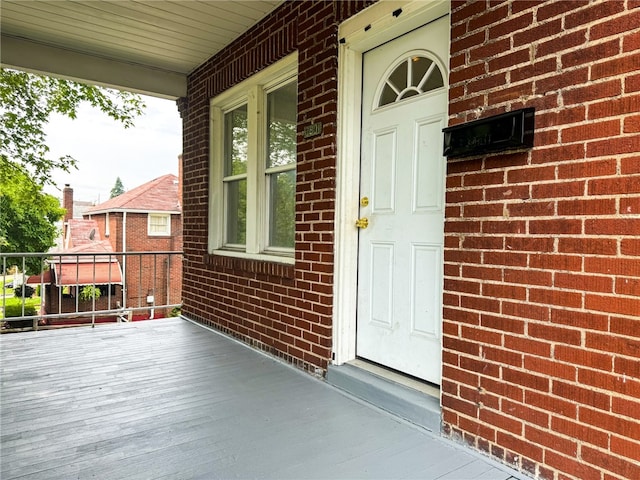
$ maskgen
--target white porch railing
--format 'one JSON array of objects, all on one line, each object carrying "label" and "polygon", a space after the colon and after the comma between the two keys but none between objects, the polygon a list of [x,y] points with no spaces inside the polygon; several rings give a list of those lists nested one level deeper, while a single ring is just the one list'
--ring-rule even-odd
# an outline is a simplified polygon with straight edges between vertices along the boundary
[{"label": "white porch railing", "polygon": [[17,331],[45,329],[71,325],[92,325],[103,322],[116,322],[150,318],[163,318],[174,314],[181,305],[182,252],[174,251],[154,252],[46,253],[0,253],[0,321],[3,333]]}]

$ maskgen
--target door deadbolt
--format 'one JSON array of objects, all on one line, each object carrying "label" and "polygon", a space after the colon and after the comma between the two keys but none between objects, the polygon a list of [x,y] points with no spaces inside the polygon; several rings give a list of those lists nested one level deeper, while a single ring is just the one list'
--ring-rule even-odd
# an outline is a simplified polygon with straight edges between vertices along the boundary
[{"label": "door deadbolt", "polygon": [[356,219],[355,226],[358,228],[365,229],[367,228],[369,223],[368,218],[364,217],[366,218],[361,218],[357,220]]}]

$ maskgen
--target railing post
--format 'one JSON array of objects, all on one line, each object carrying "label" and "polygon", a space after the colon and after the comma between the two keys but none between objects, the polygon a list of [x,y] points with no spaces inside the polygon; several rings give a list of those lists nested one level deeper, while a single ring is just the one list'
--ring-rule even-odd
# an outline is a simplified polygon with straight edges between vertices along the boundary
[{"label": "railing post", "polygon": [[3,281],[2,302],[2,321],[6,323],[6,287],[5,289],[6,281],[6,257],[3,257],[3,271],[2,269],[3,275]]},{"label": "railing post", "polygon": [[92,328],[95,328],[95,324],[96,296],[96,255],[93,255],[93,263],[92,286],[92,293],[91,297],[92,301]]}]

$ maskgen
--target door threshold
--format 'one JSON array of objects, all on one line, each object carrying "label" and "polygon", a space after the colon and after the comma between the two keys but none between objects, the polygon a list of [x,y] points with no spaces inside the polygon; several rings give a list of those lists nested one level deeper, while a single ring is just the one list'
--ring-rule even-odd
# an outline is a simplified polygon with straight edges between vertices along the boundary
[{"label": "door threshold", "polygon": [[338,366],[330,365],[327,374],[327,382],[340,389],[350,394],[428,430],[439,435],[441,431],[440,389],[432,385],[384,368],[366,361],[357,359]]},{"label": "door threshold", "polygon": [[356,359],[347,363],[356,367],[388,380],[418,391],[439,399],[440,397],[440,390],[438,386],[401,373],[362,359]]}]

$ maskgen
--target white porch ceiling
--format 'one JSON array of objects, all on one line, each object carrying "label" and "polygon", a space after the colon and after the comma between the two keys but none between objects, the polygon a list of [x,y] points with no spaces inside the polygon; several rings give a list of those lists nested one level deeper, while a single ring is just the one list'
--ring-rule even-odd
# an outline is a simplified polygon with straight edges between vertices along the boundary
[{"label": "white porch ceiling", "polygon": [[139,92],[167,98],[176,98],[186,94],[186,75],[235,39],[282,3],[283,0],[68,0],[47,1],[2,0],[0,5],[1,31],[0,60],[3,66],[70,78]]}]

